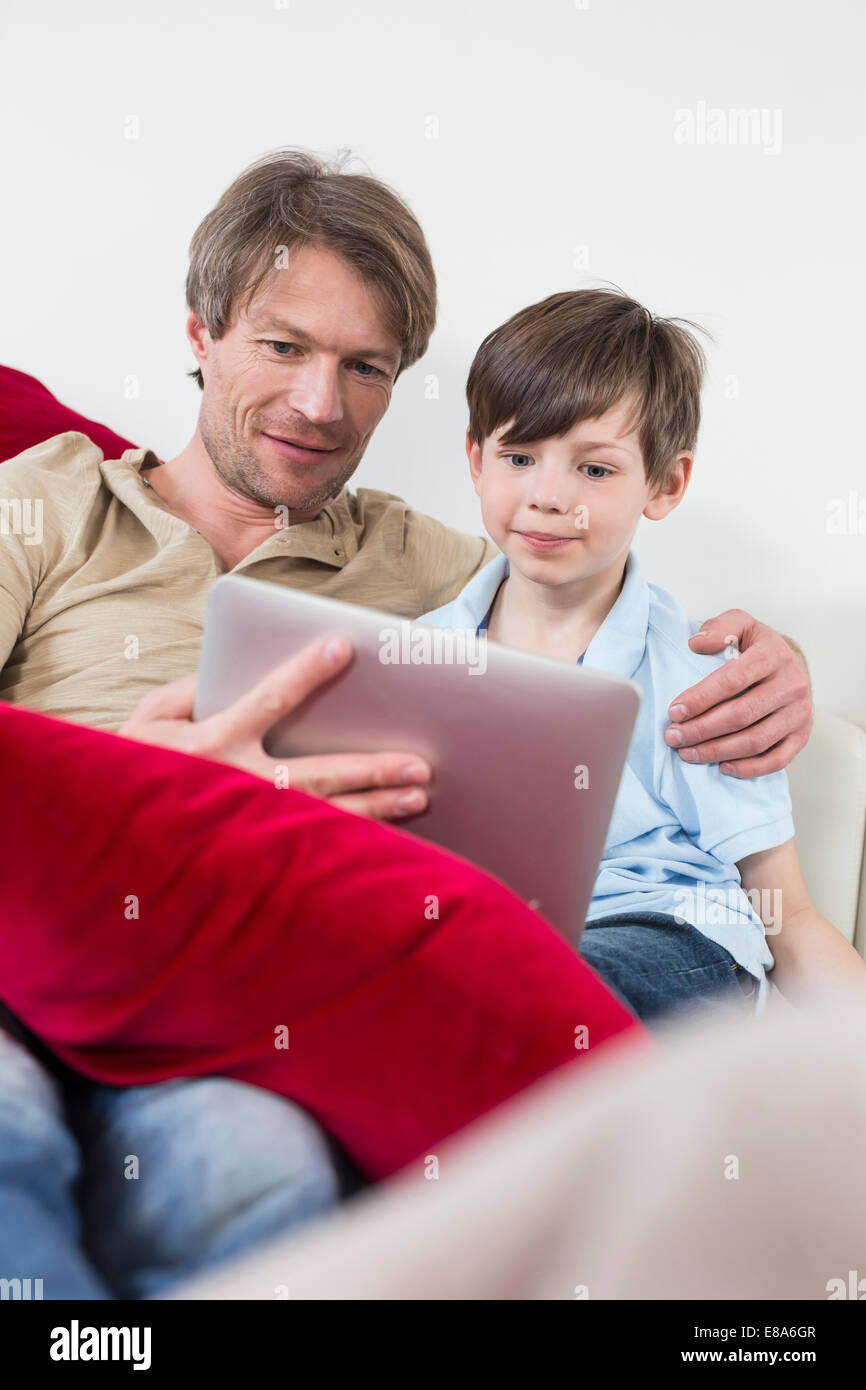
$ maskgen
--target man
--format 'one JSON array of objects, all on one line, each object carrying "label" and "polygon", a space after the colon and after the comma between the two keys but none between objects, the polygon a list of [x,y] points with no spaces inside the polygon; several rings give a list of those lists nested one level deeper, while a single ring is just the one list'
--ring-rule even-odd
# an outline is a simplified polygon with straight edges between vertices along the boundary
[{"label": "man", "polygon": [[[11,502],[44,499],[43,537],[5,536],[0,561],[0,698],[65,718],[240,765],[265,778],[275,774],[261,739],[276,719],[337,669],[320,646],[289,662],[231,710],[198,725],[191,721],[195,669],[209,584],[228,569],[414,617],[451,600],[495,551],[493,544],[451,530],[386,493],[346,487],[385,411],[398,375],[423,355],[435,322],[436,284],[423,233],[407,207],[384,185],[293,151],[277,151],[254,164],[234,182],[194,234],[187,285],[189,337],[203,394],[196,433],[178,457],[163,462],[145,448],[108,461],[83,435],[59,435],[3,465],[3,493]],[[136,1297],[321,1211],[339,1196],[341,1170],[319,1128],[296,1106],[232,1082],[200,1081],[113,1091],[65,1079],[70,1120],[84,1153],[83,1208],[94,1269],[73,1270],[97,1298],[109,1290]],[[735,776],[758,776],[785,766],[809,737],[810,701],[805,665],[785,639],[741,612],[728,612],[692,641],[695,651],[718,651],[735,635],[743,655],[680,696],[669,740],[700,761],[727,759]],[[415,756],[398,751],[290,760],[290,783],[362,814],[393,820],[423,810],[430,769]],[[48,1127],[68,1181],[75,1181],[77,1159],[63,1128],[58,1089],[19,1044],[7,1038],[0,1059],[0,1122],[33,1141],[24,1160],[45,1163],[38,1143]],[[78,1253],[48,1223],[41,1248],[74,1265]],[[124,1158],[146,1153],[147,1182],[124,1181]]]}]

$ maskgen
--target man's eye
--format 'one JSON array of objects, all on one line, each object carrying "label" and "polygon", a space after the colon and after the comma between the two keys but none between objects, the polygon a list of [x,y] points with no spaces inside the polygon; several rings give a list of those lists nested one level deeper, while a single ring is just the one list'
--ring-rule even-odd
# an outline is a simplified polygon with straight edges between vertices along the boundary
[{"label": "man's eye", "polygon": [[508,461],[512,463],[515,467],[520,468],[524,467],[528,464],[531,464],[532,460],[528,455],[517,453],[513,453],[505,456]]},{"label": "man's eye", "polygon": [[288,355],[287,352],[282,352],[281,349],[286,349],[293,352],[295,344],[279,341],[270,341],[268,345],[272,347],[278,355],[284,356]]},{"label": "man's eye", "polygon": [[585,466],[589,469],[593,469],[597,470],[593,477],[598,478],[609,476],[612,470],[605,468],[601,465],[589,464]]},{"label": "man's eye", "polygon": [[358,373],[365,377],[377,375],[382,375],[380,370],[371,364],[359,361],[353,364],[356,369],[363,369]]}]

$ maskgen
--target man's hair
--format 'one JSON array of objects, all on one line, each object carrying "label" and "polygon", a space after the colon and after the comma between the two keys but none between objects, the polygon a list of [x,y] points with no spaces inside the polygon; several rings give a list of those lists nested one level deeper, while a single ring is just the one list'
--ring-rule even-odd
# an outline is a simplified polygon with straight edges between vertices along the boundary
[{"label": "man's hair", "polygon": [[705,363],[705,352],[687,328],[702,329],[686,320],[659,318],[617,289],[589,289],[558,293],[517,313],[484,339],[472,363],[467,383],[470,437],[479,445],[499,428],[513,420],[501,443],[525,443],[564,435],[581,420],[596,418],[623,401],[630,402],[630,425],[638,434],[648,484],[657,491],[677,453],[695,447],[700,421],[700,395]]},{"label": "man's hair", "polygon": [[[376,295],[389,326],[401,344],[399,373],[424,355],[436,321],[436,278],[423,232],[409,208],[393,190],[368,174],[343,171],[351,155],[344,150],[329,162],[301,149],[285,148],[268,153],[246,168],[233,182],[196,229],[190,245],[190,263],[186,283],[187,302],[216,341],[229,329],[235,309],[248,306],[261,286],[292,251],[308,245],[329,248],[353,267]],[[188,373],[204,388],[201,370]]]}]

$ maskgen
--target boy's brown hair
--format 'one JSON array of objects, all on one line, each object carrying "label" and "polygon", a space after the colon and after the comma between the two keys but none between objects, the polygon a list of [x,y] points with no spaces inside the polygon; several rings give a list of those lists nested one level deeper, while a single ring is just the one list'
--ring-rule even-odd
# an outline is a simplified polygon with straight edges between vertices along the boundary
[{"label": "boy's brown hair", "polygon": [[472,363],[467,383],[470,438],[479,445],[505,423],[514,422],[501,441],[506,444],[527,443],[564,435],[579,421],[596,418],[626,399],[632,403],[631,426],[638,434],[648,484],[657,492],[677,452],[694,449],[700,422],[700,394],[706,362],[702,347],[688,329],[701,327],[686,320],[660,318],[618,290],[590,289],[558,293],[518,312],[484,339]]}]

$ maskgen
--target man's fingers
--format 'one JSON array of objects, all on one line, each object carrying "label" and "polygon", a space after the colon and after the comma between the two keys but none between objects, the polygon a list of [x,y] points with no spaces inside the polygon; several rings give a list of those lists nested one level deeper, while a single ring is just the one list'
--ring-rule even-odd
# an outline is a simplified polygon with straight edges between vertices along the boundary
[{"label": "man's fingers", "polygon": [[669,717],[679,723],[705,713],[721,702],[733,698],[778,669],[778,661],[765,644],[756,644],[711,672],[695,685],[690,687],[672,700],[668,708]]},{"label": "man's fingers", "polygon": [[428,801],[427,793],[420,787],[402,790],[382,790],[351,794],[331,799],[330,804],[359,815],[383,821],[400,820],[419,813],[426,808]]},{"label": "man's fingers", "polygon": [[664,730],[665,740],[671,748],[687,748],[745,730],[776,713],[784,714],[788,722],[779,737],[799,726],[808,710],[800,698],[780,708],[780,701],[787,696],[787,685],[776,677],[751,687],[744,693],[694,718],[670,724]]},{"label": "man's fingers", "polygon": [[205,740],[224,746],[247,739],[261,739],[278,720],[293,710],[311,693],[346,667],[351,659],[353,648],[345,638],[331,636],[311,644],[279,665],[248,692],[225,710],[202,722],[198,727]]},{"label": "man's fingers", "polygon": [[703,653],[711,653],[719,651],[734,638],[741,647],[745,645],[744,639],[754,627],[754,619],[743,610],[726,610],[722,615],[704,622],[699,633],[694,634],[689,640],[689,645],[696,644],[692,649]]},{"label": "man's fingers", "polygon": [[[385,790],[388,804],[395,803],[398,796],[412,787],[426,783],[432,774],[429,764],[415,754],[391,751],[374,754],[334,754],[271,760],[273,767],[285,767],[289,786],[317,796],[333,800],[350,793],[374,793],[378,790]],[[382,803],[382,798],[377,798],[375,805]]]},{"label": "man's fingers", "polygon": [[721,772],[741,779],[758,777],[784,769],[802,749],[807,741],[807,735],[801,732],[789,735],[778,744],[760,757],[730,762],[726,760],[721,768]]},{"label": "man's fingers", "polygon": [[795,707],[789,706],[745,728],[737,723],[734,728],[740,730],[721,737],[710,738],[692,747],[677,750],[683,761],[694,763],[717,763],[756,758],[770,750],[786,737],[802,728],[802,719]]},{"label": "man's fingers", "polygon": [[161,719],[187,719],[191,717],[195,698],[197,674],[193,673],[150,691],[144,696],[136,707],[129,723],[140,719],[149,722]]}]

